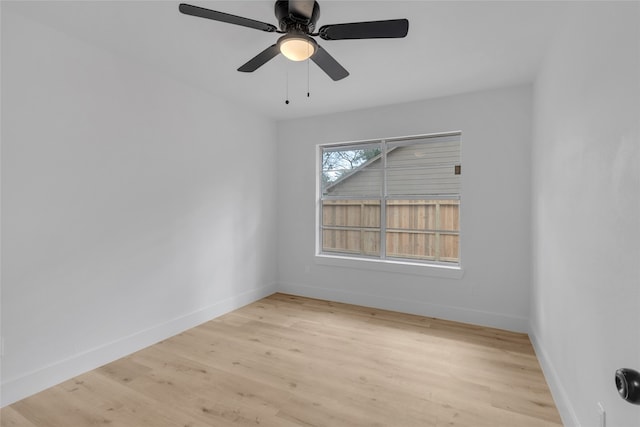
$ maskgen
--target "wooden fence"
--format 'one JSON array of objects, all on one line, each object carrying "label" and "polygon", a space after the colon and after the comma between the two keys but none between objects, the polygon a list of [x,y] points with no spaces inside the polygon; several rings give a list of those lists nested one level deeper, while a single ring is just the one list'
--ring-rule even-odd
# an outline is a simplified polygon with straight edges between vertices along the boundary
[{"label": "wooden fence", "polygon": [[[387,202],[386,217],[386,256],[391,257],[450,262],[459,262],[459,200],[391,200]],[[322,248],[324,252],[335,252],[373,256],[380,256],[380,240],[381,212],[379,200],[324,200],[322,207]]]}]

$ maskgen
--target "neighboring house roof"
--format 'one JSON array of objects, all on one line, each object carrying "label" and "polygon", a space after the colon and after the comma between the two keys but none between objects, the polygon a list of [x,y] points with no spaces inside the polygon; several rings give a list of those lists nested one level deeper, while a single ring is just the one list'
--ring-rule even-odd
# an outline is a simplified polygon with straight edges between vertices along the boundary
[{"label": "neighboring house roof", "polygon": [[[333,191],[332,189],[347,180],[352,176],[367,168],[372,168],[374,163],[381,162],[382,154],[378,154],[377,156],[373,157],[361,165],[340,176],[337,180],[333,182],[324,189],[328,192]],[[392,149],[388,151],[387,156],[391,151],[396,148],[392,148]]]}]

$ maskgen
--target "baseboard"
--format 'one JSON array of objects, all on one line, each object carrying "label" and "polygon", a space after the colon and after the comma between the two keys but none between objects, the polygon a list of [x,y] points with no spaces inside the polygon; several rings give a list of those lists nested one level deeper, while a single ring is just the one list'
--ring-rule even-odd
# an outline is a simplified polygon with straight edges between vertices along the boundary
[{"label": "baseboard", "polygon": [[581,425],[565,390],[546,352],[542,346],[538,338],[534,326],[530,327],[529,337],[534,349],[535,353],[540,364],[557,408],[559,412],[564,425],[568,427],[581,427]]},{"label": "baseboard", "polygon": [[217,317],[272,294],[277,290],[275,285],[270,285],[246,292],[227,298],[212,305],[123,338],[100,346],[63,360],[57,361],[47,366],[2,383],[1,388],[0,407],[3,407],[74,377],[109,363]]},{"label": "baseboard", "polygon": [[448,306],[398,298],[393,298],[375,295],[286,283],[280,283],[277,291],[296,295],[334,301],[383,309],[455,321],[523,333],[527,333],[529,329],[529,323],[527,318],[464,308]]}]

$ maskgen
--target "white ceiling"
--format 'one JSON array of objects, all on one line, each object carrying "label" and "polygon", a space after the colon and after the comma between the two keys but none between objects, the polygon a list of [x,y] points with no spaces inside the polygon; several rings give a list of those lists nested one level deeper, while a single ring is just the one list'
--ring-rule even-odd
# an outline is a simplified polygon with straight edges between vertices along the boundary
[{"label": "white ceiling", "polygon": [[[318,38],[320,44],[352,74],[345,79],[335,83],[313,63],[293,63],[279,56],[253,73],[239,73],[236,69],[262,50],[276,41],[279,35],[181,14],[175,1],[90,1],[2,2],[3,10],[9,9],[111,51],[165,72],[196,87],[276,119],[294,118],[417,100],[522,83],[531,82],[566,12],[565,2],[527,1],[358,1],[320,0],[320,16],[317,26],[336,23],[406,18],[410,21],[409,34],[405,39],[324,41]],[[274,1],[223,1],[183,0],[188,3],[278,25],[273,10]],[[307,83],[312,95],[307,98]],[[287,90],[290,104],[286,106]]]}]

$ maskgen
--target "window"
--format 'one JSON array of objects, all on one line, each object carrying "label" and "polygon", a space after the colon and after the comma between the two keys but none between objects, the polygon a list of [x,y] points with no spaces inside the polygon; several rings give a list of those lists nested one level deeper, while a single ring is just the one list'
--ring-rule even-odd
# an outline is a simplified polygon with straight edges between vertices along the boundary
[{"label": "window", "polygon": [[319,145],[320,174],[318,178],[320,191],[319,212],[318,247],[321,254],[373,259],[416,262],[434,264],[460,265],[460,245],[460,134],[448,133],[352,143]]}]

